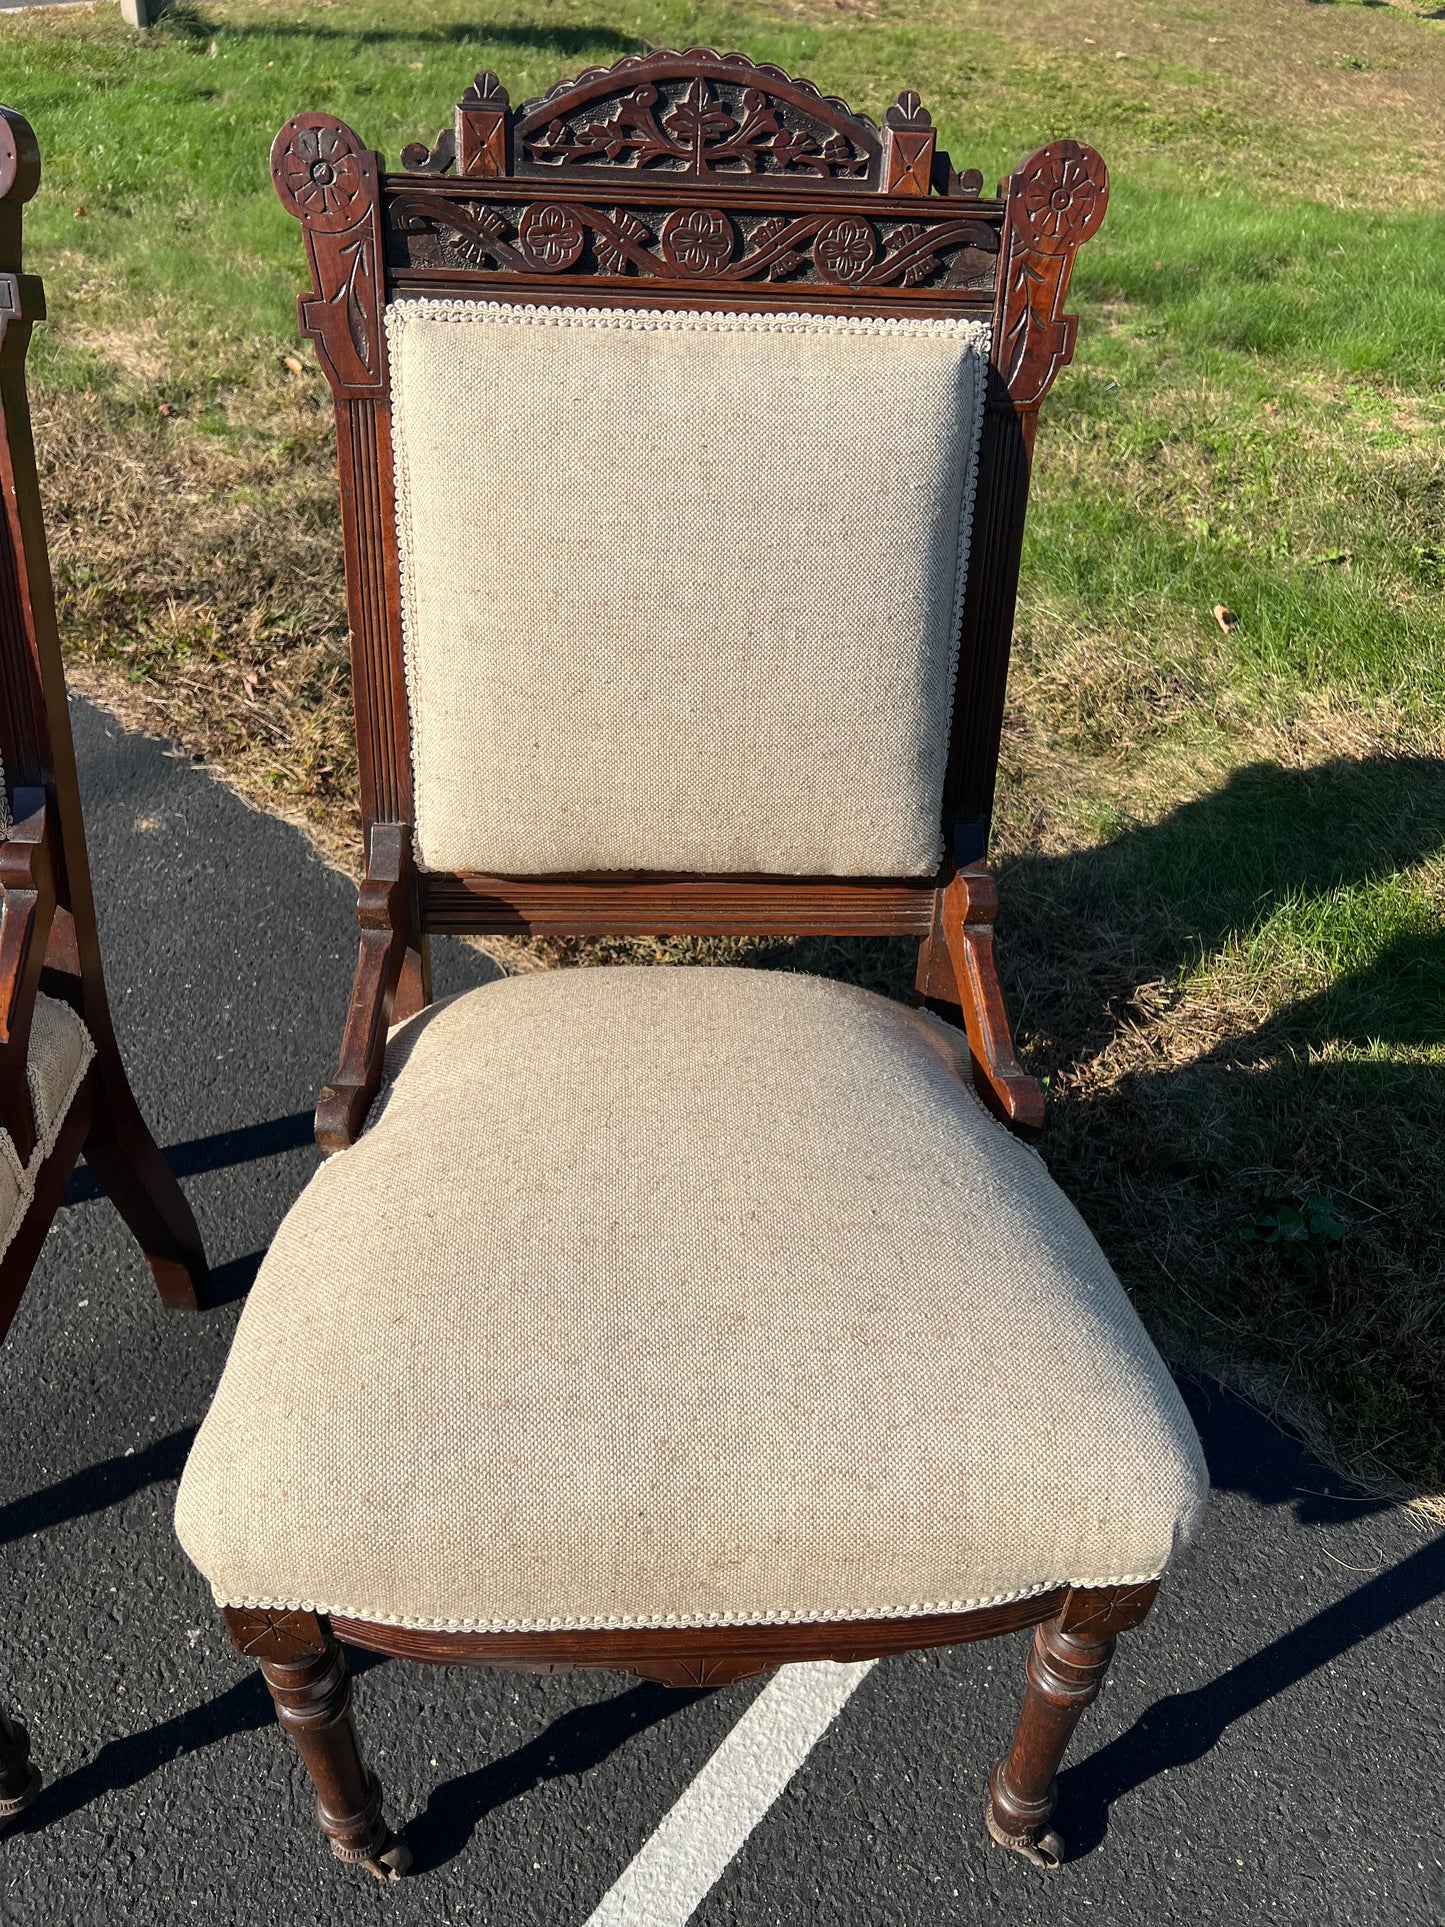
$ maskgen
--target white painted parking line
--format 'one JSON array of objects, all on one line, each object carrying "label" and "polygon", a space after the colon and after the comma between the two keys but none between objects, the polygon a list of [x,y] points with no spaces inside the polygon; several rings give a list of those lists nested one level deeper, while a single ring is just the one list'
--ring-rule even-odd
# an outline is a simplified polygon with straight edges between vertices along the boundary
[{"label": "white painted parking line", "polygon": [[755,1700],[594,1911],[585,1927],[683,1927],[876,1661],[845,1664],[818,1662],[786,1666]]}]

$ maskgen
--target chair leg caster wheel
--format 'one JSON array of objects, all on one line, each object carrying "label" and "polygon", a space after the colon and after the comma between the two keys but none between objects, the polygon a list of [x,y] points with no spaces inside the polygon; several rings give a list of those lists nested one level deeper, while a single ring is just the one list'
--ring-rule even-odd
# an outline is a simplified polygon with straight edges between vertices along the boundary
[{"label": "chair leg caster wheel", "polygon": [[986,1823],[989,1834],[994,1841],[1041,1870],[1056,1871],[1067,1856],[1064,1841],[1055,1829],[1047,1827],[1016,1833],[1007,1832],[996,1818],[994,1807],[990,1801],[986,1813]]},{"label": "chair leg caster wheel", "polygon": [[332,1850],[336,1857],[346,1863],[360,1866],[378,1880],[388,1883],[399,1881],[411,1868],[413,1857],[411,1849],[400,1836],[387,1832],[379,1846],[370,1850],[347,1849],[333,1841]]},{"label": "chair leg caster wheel", "polygon": [[4,1833],[31,1805],[42,1788],[43,1776],[40,1770],[32,1763],[27,1762],[29,1782],[19,1794],[0,1801],[0,1834]]}]

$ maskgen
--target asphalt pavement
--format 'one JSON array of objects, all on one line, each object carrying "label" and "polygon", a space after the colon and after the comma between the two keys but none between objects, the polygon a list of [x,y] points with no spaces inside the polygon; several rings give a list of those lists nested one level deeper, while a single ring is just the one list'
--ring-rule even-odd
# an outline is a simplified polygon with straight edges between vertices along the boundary
[{"label": "asphalt pavement", "polygon": [[[49,1784],[21,1830],[0,1840],[0,1922],[223,1923],[260,1927],[379,1921],[580,1927],[761,1689],[757,1683],[696,1695],[599,1674],[542,1678],[356,1658],[358,1723],[416,1853],[415,1876],[391,1890],[335,1863],[312,1831],[309,1786],[253,1669],[233,1655],[204,1585],[182,1556],[170,1528],[175,1485],[261,1251],[315,1165],[309,1109],[333,1064],[353,965],[354,894],[290,826],[249,809],[190,761],[76,703],[77,740],[113,1012],[140,1102],[185,1183],[210,1251],[222,1302],[201,1316],[163,1312],[137,1250],[81,1170],[0,1356],[5,1452],[0,1468],[0,1693],[28,1726]],[[1074,1857],[1058,1874],[1041,1875],[987,1843],[982,1824],[984,1778],[1015,1717],[1026,1636],[881,1664],[870,1672],[693,1916],[699,1927],[815,1922],[912,1927],[935,1923],[1266,1922],[1443,1927],[1445,1879],[1440,1826],[1445,1535],[1345,1489],[1293,1442],[1217,1387],[1187,1385],[1217,1487],[1205,1533],[1178,1563],[1147,1626],[1127,1639],[1063,1772],[1058,1820]],[[487,960],[455,942],[438,947],[439,990],[485,981]]]}]

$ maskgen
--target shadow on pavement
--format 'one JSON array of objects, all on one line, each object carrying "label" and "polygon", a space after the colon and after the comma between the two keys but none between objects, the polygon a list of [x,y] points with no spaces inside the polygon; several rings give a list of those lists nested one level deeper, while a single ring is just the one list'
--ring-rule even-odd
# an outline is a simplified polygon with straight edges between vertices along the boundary
[{"label": "shadow on pavement", "polygon": [[117,1456],[85,1468],[45,1488],[0,1507],[0,1544],[17,1541],[68,1521],[92,1515],[127,1500],[153,1483],[179,1478],[197,1428],[184,1427],[128,1455]]},{"label": "shadow on pavement", "polygon": [[1242,1492],[1264,1505],[1291,1507],[1300,1525],[1337,1525],[1394,1508],[1391,1500],[1351,1493],[1344,1481],[1324,1470],[1301,1441],[1243,1399],[1214,1382],[1176,1375],[1179,1388],[1203,1443],[1212,1488]]},{"label": "shadow on pavement", "polygon": [[557,1719],[535,1739],[503,1758],[451,1780],[433,1791],[423,1812],[407,1825],[406,1834],[418,1873],[433,1870],[464,1850],[476,1825],[492,1812],[544,1780],[574,1777],[592,1770],[634,1736],[711,1694],[643,1682],[609,1701],[570,1710]]},{"label": "shadow on pavement", "polygon": [[[314,1145],[314,1113],[307,1110],[253,1125],[205,1136],[165,1148],[164,1156],[177,1178],[187,1178],[306,1148]],[[103,1195],[92,1171],[77,1169],[71,1176],[62,1200],[63,1206],[91,1201]]]},{"label": "shadow on pavement", "polygon": [[[274,1709],[258,1668],[252,1669],[230,1689],[155,1726],[106,1743],[91,1761],[43,1788],[33,1807],[25,1814],[18,1831],[33,1831],[66,1818],[109,1793],[136,1785],[178,1757],[193,1754],[231,1736],[274,1726]],[[355,1677],[385,1663],[382,1656],[348,1651],[348,1669]],[[45,1762],[37,1746],[37,1762],[44,1771]],[[277,1745],[287,1743],[277,1731]]]},{"label": "shadow on pavement", "polygon": [[1060,1776],[1060,1815],[1072,1860],[1091,1852],[1103,1840],[1110,1806],[1155,1776],[1200,1760],[1218,1744],[1231,1725],[1381,1631],[1445,1593],[1445,1538],[1444,1534],[1198,1689],[1157,1700],[1128,1731]]}]

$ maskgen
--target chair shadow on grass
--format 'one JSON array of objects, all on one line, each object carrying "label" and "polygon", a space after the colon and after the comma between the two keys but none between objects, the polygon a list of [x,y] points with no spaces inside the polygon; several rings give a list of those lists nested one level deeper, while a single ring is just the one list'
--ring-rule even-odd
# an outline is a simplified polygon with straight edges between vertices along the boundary
[{"label": "chair shadow on grass", "polygon": [[[1043,1152],[1145,1311],[1196,1320],[1198,1333],[1249,1352],[1281,1382],[1306,1345],[1319,1397],[1359,1416],[1361,1443],[1409,1432],[1407,1467],[1421,1480],[1445,1475],[1445,1428],[1436,1423],[1442,1333],[1425,1294],[1445,1251],[1432,1189],[1444,1194],[1445,931],[1395,879],[1445,852],[1445,757],[1378,757],[1291,768],[1262,763],[1236,770],[1218,789],[1096,846],[1059,856],[1026,854],[1000,860],[999,970],[1028,1067],[1066,1089],[1046,1125]],[[910,944],[815,941],[763,948],[752,960],[853,978],[907,997],[912,981]],[[1273,1242],[1272,1213],[1322,1195],[1346,1234],[1336,1247],[1305,1251]],[[1223,979],[1241,987],[1229,1034],[1208,1004],[1189,1009],[1188,973],[1236,950]],[[1257,991],[1278,1007],[1301,955],[1341,959],[1326,987],[1252,1022],[1246,999]],[[1190,1307],[1202,1258],[1221,1297]],[[1124,1044],[1129,1068],[1100,1071],[1102,1053]],[[1271,984],[1264,962],[1273,943],[1281,959]]]},{"label": "chair shadow on grass", "polygon": [[648,53],[650,43],[635,35],[626,35],[603,23],[568,26],[549,26],[491,21],[438,23],[414,27],[360,26],[349,28],[316,22],[256,21],[218,24],[185,0],[179,0],[160,16],[155,31],[185,40],[211,42],[219,36],[227,41],[287,39],[318,43],[338,42],[354,46],[404,46],[471,47],[483,56],[494,47],[575,60],[589,55],[600,58]]},{"label": "chair shadow on grass", "polygon": [[[1262,762],[1239,769],[1219,789],[1177,807],[1156,823],[1129,828],[1100,846],[1060,856],[1006,858],[998,865],[1002,900],[1000,942],[1021,1028],[1068,1010],[1070,1042],[1087,1053],[1109,1039],[1129,1017],[1135,992],[1255,934],[1270,911],[1287,904],[1324,905],[1339,892],[1378,882],[1445,852],[1445,757],[1336,759],[1300,770]],[[1375,1001],[1357,977],[1295,1012],[1302,1033],[1326,1021],[1345,1026],[1329,1033],[1362,1043],[1371,1035],[1399,1042],[1422,1042],[1418,1002],[1413,1032],[1398,1031],[1403,1012],[1388,992],[1392,970],[1374,973]],[[1445,1031],[1438,1003],[1429,1018],[1437,1042]]]}]

